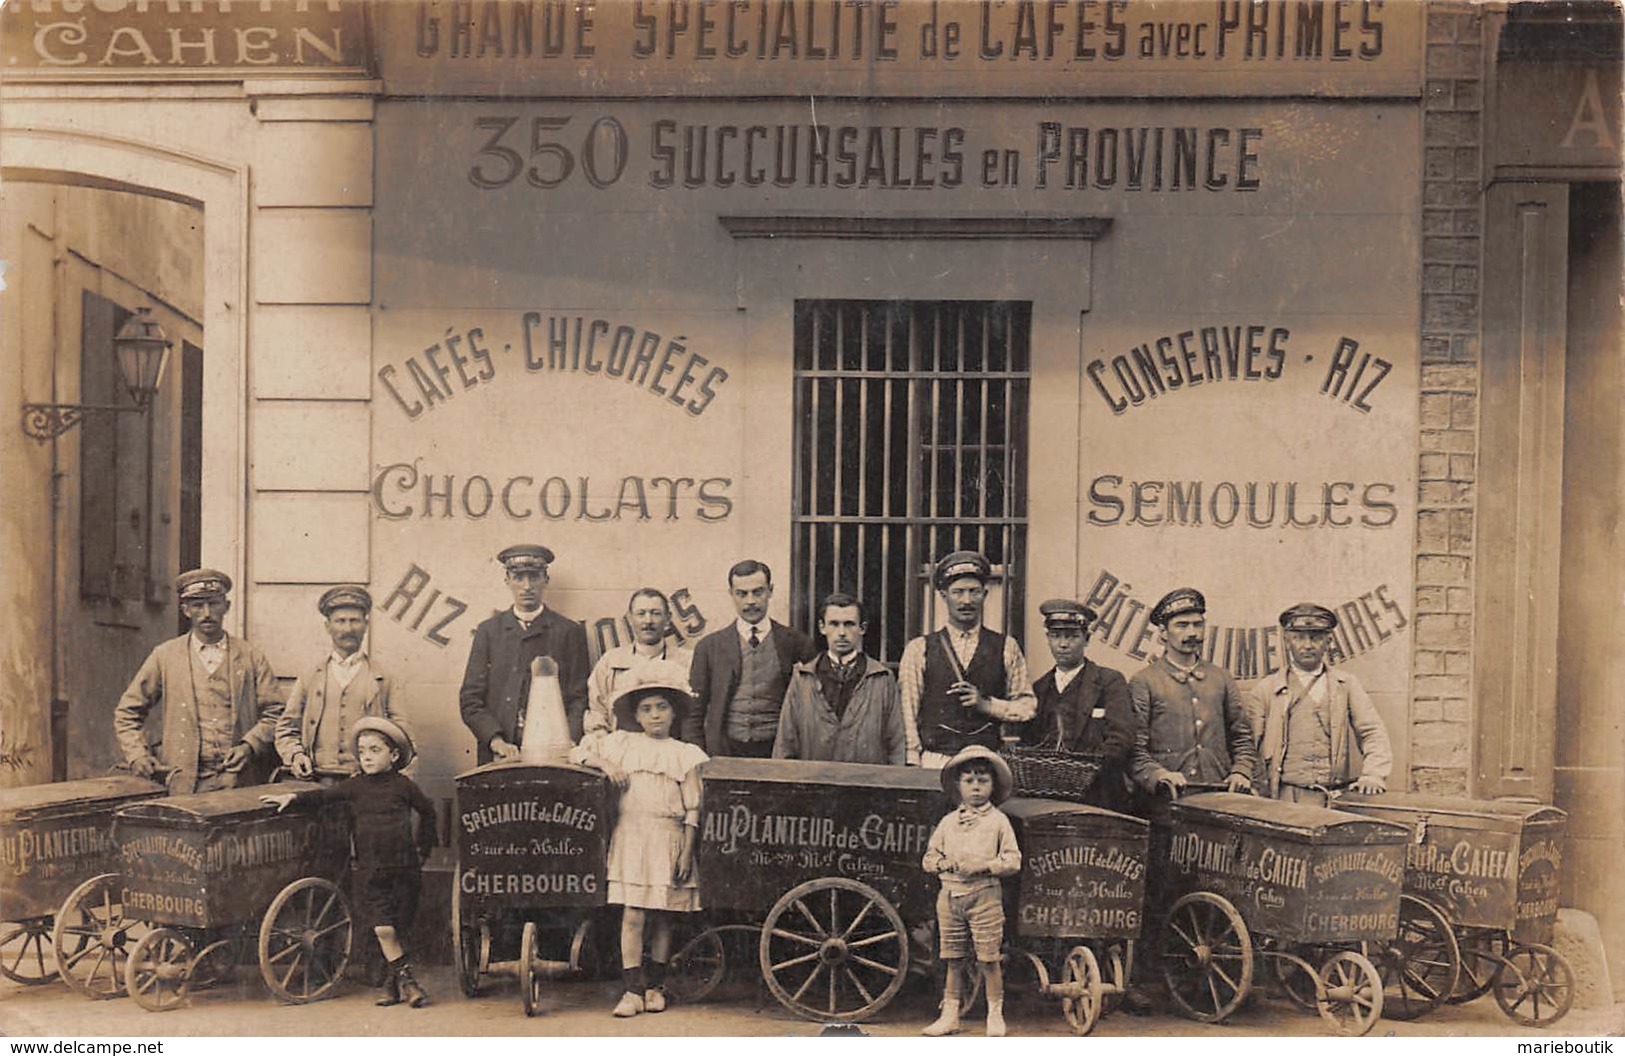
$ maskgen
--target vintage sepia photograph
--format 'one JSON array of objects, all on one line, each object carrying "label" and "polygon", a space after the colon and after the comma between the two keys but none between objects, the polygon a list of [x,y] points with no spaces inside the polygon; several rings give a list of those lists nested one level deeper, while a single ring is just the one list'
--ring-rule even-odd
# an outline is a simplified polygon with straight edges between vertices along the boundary
[{"label": "vintage sepia photograph", "polygon": [[1620,0],[3,0],[0,25],[0,1036],[36,1038],[819,1037],[1551,1039],[1625,1034],[1625,300],[1621,223],[1625,9]]}]

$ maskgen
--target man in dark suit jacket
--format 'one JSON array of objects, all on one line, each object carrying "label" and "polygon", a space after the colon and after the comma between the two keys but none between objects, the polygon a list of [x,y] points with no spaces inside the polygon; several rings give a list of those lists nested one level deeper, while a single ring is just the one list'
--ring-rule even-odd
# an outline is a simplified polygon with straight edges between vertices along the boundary
[{"label": "man in dark suit jacket", "polygon": [[766,616],[772,593],[771,570],[760,561],[744,560],[731,567],[728,578],[730,594],[739,618],[701,640],[695,649],[689,674],[697,705],[684,720],[682,739],[702,745],[710,756],[770,757],[792,668],[796,663],[813,658],[817,652],[810,638]]},{"label": "man in dark suit jacket", "polygon": [[1057,665],[1033,683],[1038,712],[1025,726],[1021,739],[1024,745],[1101,755],[1103,766],[1085,801],[1104,808],[1125,811],[1130,803],[1125,767],[1133,744],[1133,716],[1127,681],[1120,672],[1088,661],[1084,654],[1095,612],[1072,599],[1053,599],[1040,604],[1048,645]]},{"label": "man in dark suit jacket", "polygon": [[461,718],[476,738],[479,764],[517,758],[529,695],[531,660],[545,655],[558,663],[560,684],[572,741],[581,739],[590,665],[585,630],[574,621],[542,604],[553,552],[545,546],[527,544],[506,548],[497,557],[506,569],[506,581],[515,600],[514,607],[485,620],[477,627],[459,695]]}]

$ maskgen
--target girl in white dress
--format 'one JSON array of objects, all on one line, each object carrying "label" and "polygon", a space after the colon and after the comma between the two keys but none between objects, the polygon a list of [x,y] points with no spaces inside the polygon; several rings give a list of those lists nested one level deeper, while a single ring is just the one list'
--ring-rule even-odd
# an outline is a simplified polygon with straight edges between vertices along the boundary
[{"label": "girl in white dress", "polygon": [[[624,992],[612,1014],[622,1017],[665,1010],[664,978],[671,951],[671,914],[700,909],[694,862],[699,819],[700,785],[697,766],[708,759],[702,749],[671,736],[692,702],[686,674],[677,664],[657,661],[644,664],[635,680],[619,689],[611,705],[619,728],[610,733],[589,733],[571,753],[571,760],[603,771],[622,790],[616,827],[612,835],[607,864],[607,902],[624,906],[621,935]],[[646,925],[649,933],[650,961],[645,971],[643,956]]]}]

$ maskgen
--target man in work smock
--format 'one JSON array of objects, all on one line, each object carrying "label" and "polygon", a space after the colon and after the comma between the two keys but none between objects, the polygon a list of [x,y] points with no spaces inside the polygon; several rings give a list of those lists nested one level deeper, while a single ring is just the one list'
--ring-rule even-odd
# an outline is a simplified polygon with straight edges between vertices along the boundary
[{"label": "man in work smock", "polygon": [[[272,756],[275,725],[283,707],[270,663],[258,648],[225,632],[223,620],[230,607],[231,580],[224,572],[195,568],[176,579],[176,594],[191,626],[187,633],[155,646],[116,705],[113,719],[116,736],[130,769],[139,776],[166,781],[171,794],[188,794],[260,783],[267,775]],[[160,739],[151,743],[145,720],[155,705],[163,706]]]},{"label": "man in work smock", "polygon": [[661,661],[676,664],[686,673],[691,665],[692,653],[670,637],[672,624],[669,598],[658,589],[646,586],[636,590],[629,599],[626,620],[632,631],[633,641],[604,651],[594,666],[588,682],[588,704],[584,719],[584,733],[611,733],[615,728],[612,703],[621,687],[639,681],[639,674],[649,662]]},{"label": "man in work smock", "polygon": [[364,648],[373,601],[365,586],[340,584],[324,592],[317,603],[333,647],[327,655],[300,676],[276,725],[276,751],[294,778],[331,783],[357,772],[359,764],[352,754],[349,734],[356,721],[363,717],[382,717],[403,725],[391,702],[392,681]]},{"label": "man in work smock", "polygon": [[[1269,797],[1326,806],[1329,791],[1351,787],[1360,793],[1383,793],[1393,764],[1392,749],[1384,722],[1356,677],[1326,664],[1326,653],[1338,621],[1334,611],[1309,602],[1286,609],[1279,617],[1289,661],[1285,668],[1260,680],[1252,689],[1247,704],[1254,731],[1260,739],[1257,791]],[[1350,747],[1359,749],[1358,759]]]},{"label": "man in work smock", "polygon": [[938,769],[964,748],[975,743],[996,751],[1002,740],[1000,723],[1024,723],[1033,718],[1037,706],[1023,652],[1013,638],[982,626],[987,584],[992,566],[980,552],[956,551],[941,559],[934,570],[933,584],[947,605],[948,626],[908,642],[899,661],[898,678],[903,705],[908,764]]},{"label": "man in work smock", "polygon": [[477,626],[458,698],[462,720],[475,737],[479,764],[517,758],[531,683],[531,660],[549,656],[558,664],[558,677],[572,742],[581,740],[590,665],[585,631],[577,622],[545,606],[543,598],[555,554],[544,545],[522,544],[506,548],[496,556],[505,569],[505,581],[514,599],[514,606],[491,617]]}]

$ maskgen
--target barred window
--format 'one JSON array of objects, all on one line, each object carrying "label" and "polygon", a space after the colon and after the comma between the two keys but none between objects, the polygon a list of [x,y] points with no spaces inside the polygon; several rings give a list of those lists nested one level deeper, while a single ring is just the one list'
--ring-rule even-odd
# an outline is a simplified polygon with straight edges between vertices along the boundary
[{"label": "barred window", "polygon": [[1027,520],[1026,478],[1031,316],[1030,302],[964,301],[797,300],[795,308],[795,448],[791,607],[797,622],[816,633],[819,602],[834,589],[861,596],[869,610],[866,652],[895,666],[908,639],[941,624],[929,573],[935,559],[955,549],[980,550],[995,565],[987,612],[988,622],[1021,637]]}]

